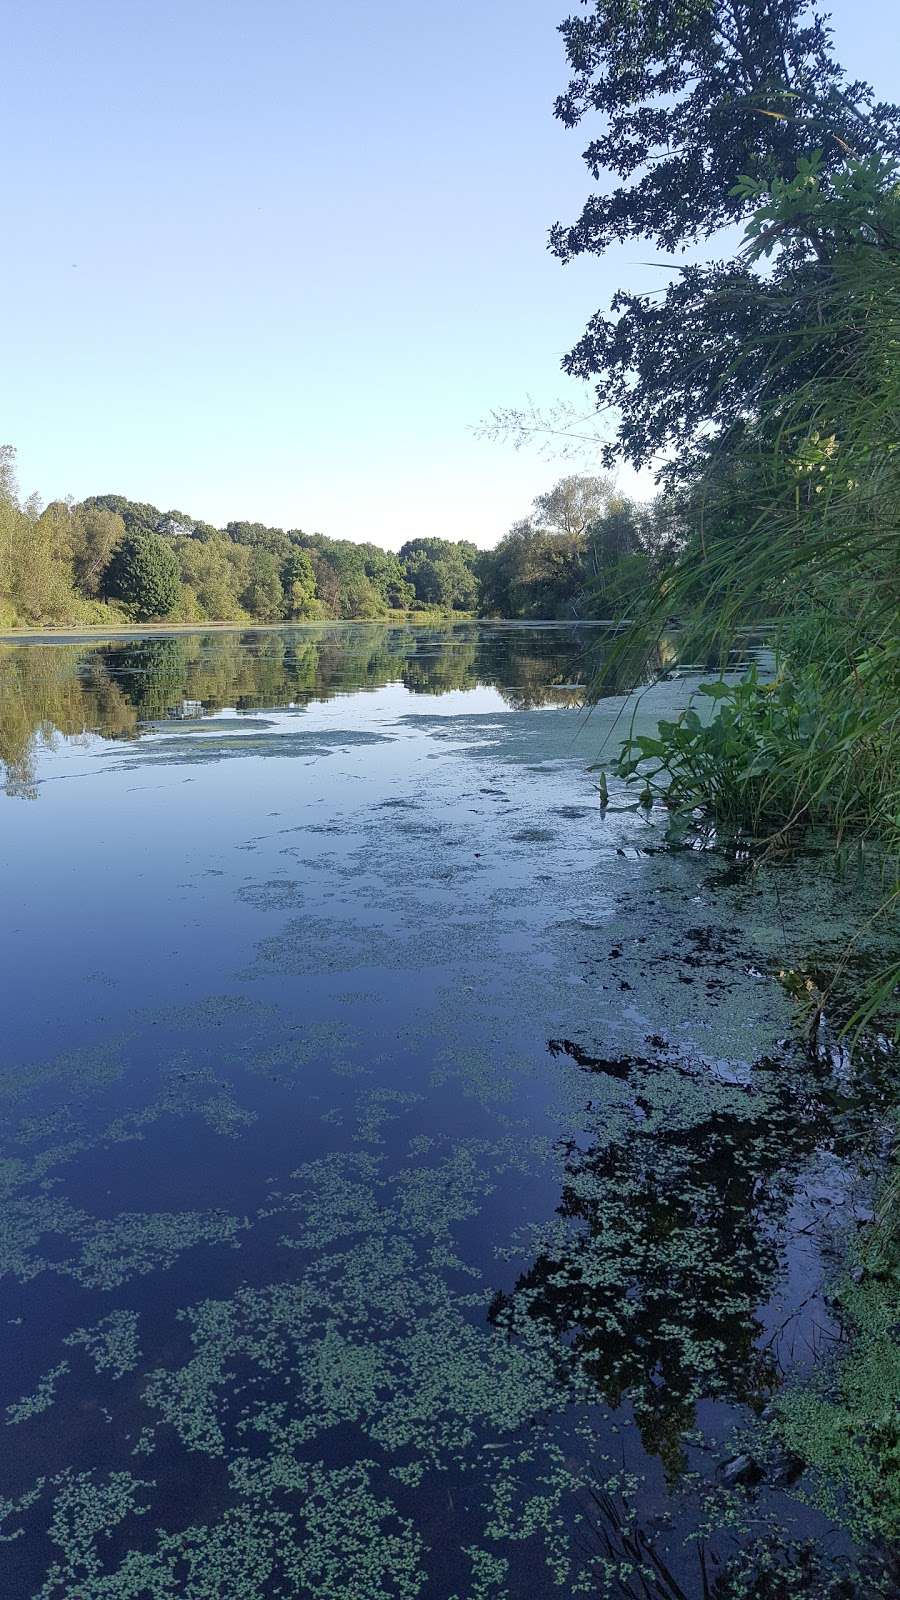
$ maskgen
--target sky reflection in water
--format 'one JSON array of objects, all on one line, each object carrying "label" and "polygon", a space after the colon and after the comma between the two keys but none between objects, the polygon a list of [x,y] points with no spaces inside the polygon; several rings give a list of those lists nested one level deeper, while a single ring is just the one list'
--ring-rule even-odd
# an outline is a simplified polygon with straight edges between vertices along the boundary
[{"label": "sky reflection in water", "polygon": [[[601,809],[590,763],[621,717],[621,701],[578,710],[592,629],[467,625],[451,630],[355,626],[69,644],[0,644],[0,747],[8,785],[0,819],[4,896],[3,1235],[4,1595],[54,1600],[125,1600],[526,1596],[631,1593],[611,1579],[608,1505],[634,1504],[689,1598],[702,1593],[693,1547],[684,1543],[733,1430],[829,1337],[820,1281],[839,1209],[863,1180],[828,1084],[772,1046],[790,1027],[786,1000],[770,973],[786,933],[822,919],[821,891],[798,881],[787,913],[759,886],[711,887],[708,860],[660,853],[661,823]],[[789,1530],[822,1532],[823,1519],[780,1491],[763,1508]],[[675,707],[685,689],[669,682],[642,702],[647,720]],[[809,1232],[804,1209],[813,1176],[826,1197]],[[843,936],[839,904],[826,908],[835,941]]]}]

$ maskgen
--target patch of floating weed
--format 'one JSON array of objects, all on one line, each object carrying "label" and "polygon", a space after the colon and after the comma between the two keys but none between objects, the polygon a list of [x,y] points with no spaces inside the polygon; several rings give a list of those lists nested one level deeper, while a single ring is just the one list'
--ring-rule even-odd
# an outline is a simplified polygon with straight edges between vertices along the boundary
[{"label": "patch of floating weed", "polygon": [[235,1248],[239,1245],[238,1235],[249,1223],[220,1210],[164,1213],[122,1213],[109,1220],[95,1221],[84,1239],[80,1257],[65,1269],[84,1286],[108,1290],[120,1286],[134,1276],[143,1275],[170,1265],[184,1252],[200,1244],[226,1244]]},{"label": "patch of floating weed", "polygon": [[891,1274],[865,1276],[859,1284],[849,1280],[840,1286],[838,1299],[849,1343],[807,1383],[789,1388],[776,1402],[776,1430],[786,1446],[812,1470],[808,1496],[832,1518],[847,1523],[858,1538],[880,1538],[890,1545],[900,1540],[900,1341],[900,1282]]},{"label": "patch of floating weed", "polygon": [[[97,1219],[58,1196],[41,1194],[9,1203],[0,1210],[0,1274],[7,1273],[25,1282],[49,1270],[71,1278],[85,1287],[109,1291],[133,1278],[170,1265],[185,1251],[201,1243],[239,1245],[238,1234],[250,1224],[221,1210],[180,1212],[124,1212],[110,1219]],[[39,1253],[40,1242],[45,1236],[78,1247],[77,1254],[50,1258]]]},{"label": "patch of floating weed", "polygon": [[290,1177],[300,1182],[300,1187],[284,1195],[274,1192],[270,1204],[260,1215],[295,1213],[299,1220],[289,1241],[293,1247],[312,1250],[323,1249],[343,1238],[369,1231],[378,1221],[379,1209],[373,1183],[378,1173],[378,1164],[370,1155],[331,1152],[292,1171]]},{"label": "patch of floating weed", "polygon": [[25,1283],[47,1270],[59,1270],[58,1262],[41,1255],[38,1248],[43,1238],[55,1236],[68,1240],[86,1228],[90,1220],[86,1213],[77,1209],[61,1196],[46,1194],[7,1201],[0,1210],[0,1276],[12,1276]]},{"label": "patch of floating weed", "polygon": [[281,911],[295,908],[302,903],[304,896],[303,886],[297,879],[277,878],[260,883],[247,883],[238,888],[237,897],[244,903],[256,909],[267,911]]},{"label": "patch of floating weed", "polygon": [[15,1132],[16,1143],[26,1145],[42,1142],[62,1134],[70,1134],[74,1131],[79,1131],[70,1107],[66,1105],[42,1116],[25,1117],[20,1120]]},{"label": "patch of floating weed", "polygon": [[158,764],[169,766],[207,765],[224,760],[261,757],[266,758],[323,759],[344,748],[392,743],[389,736],[364,730],[321,730],[307,733],[293,730],[287,731],[250,732],[231,735],[207,730],[197,733],[158,737],[152,741],[144,741],[122,760],[108,766],[107,771],[129,771],[136,765],[143,768]]},{"label": "patch of floating weed", "polygon": [[232,1025],[239,1021],[261,1024],[278,1017],[277,1008],[244,996],[225,993],[209,995],[187,1004],[167,1006],[150,1011],[138,1011],[134,1013],[135,1021],[156,1026],[203,1031]]},{"label": "patch of floating weed", "polygon": [[[723,1565],[717,1575],[713,1593],[716,1600],[892,1600],[896,1593],[896,1570],[890,1571],[890,1563],[870,1554],[862,1562],[852,1563],[835,1558],[833,1550],[825,1550],[812,1541],[798,1542],[776,1532],[766,1537],[756,1538]],[[701,1563],[701,1576],[705,1578],[705,1564]]]},{"label": "patch of floating weed", "polygon": [[342,1076],[362,1075],[370,1070],[367,1062],[359,1060],[359,1047],[363,1040],[358,1030],[339,1022],[321,1021],[301,1025],[271,1054],[259,1059],[253,1059],[248,1063],[249,1071],[259,1072],[262,1060],[267,1068],[287,1069],[291,1073],[316,1061],[326,1062],[332,1071]]},{"label": "patch of floating weed", "polygon": [[50,1480],[55,1490],[49,1532],[50,1538],[62,1554],[51,1564],[44,1583],[33,1600],[88,1600],[100,1600],[101,1595],[117,1600],[127,1600],[141,1591],[108,1581],[97,1545],[129,1517],[146,1515],[148,1508],[137,1501],[142,1491],[151,1489],[154,1484],[135,1478],[126,1471],[112,1472],[105,1477],[94,1471],[75,1473],[69,1469]]},{"label": "patch of floating weed", "polygon": [[796,1083],[764,1072],[750,1088],[668,1071],[646,1062],[632,1065],[627,1081],[605,1074],[596,1077],[597,1102],[586,1118],[586,1140],[566,1144],[563,1192],[556,1218],[535,1234],[535,1259],[510,1293],[498,1292],[491,1306],[491,1321],[510,1337],[531,1336],[536,1323],[556,1342],[559,1366],[580,1381],[592,1380],[609,1404],[631,1400],[646,1451],[659,1455],[673,1479],[683,1469],[682,1437],[692,1426],[696,1403],[707,1396],[760,1405],[776,1378],[773,1355],[759,1347],[754,1313],[776,1279],[779,1261],[777,1242],[800,1162],[815,1142],[815,1122],[797,1122]]},{"label": "patch of floating weed", "polygon": [[0,1162],[0,1195],[4,1196],[13,1194],[27,1179],[28,1169],[25,1163],[21,1158],[11,1157],[1,1157]]},{"label": "patch of floating weed", "polygon": [[46,1480],[42,1476],[21,1495],[13,1498],[0,1496],[0,1544],[9,1544],[26,1535],[24,1527],[19,1526],[9,1530],[6,1526],[12,1517],[18,1517],[32,1508],[40,1499],[44,1489]]},{"label": "patch of floating weed", "polygon": [[488,1515],[484,1530],[486,1537],[515,1544],[529,1541],[540,1535],[554,1586],[566,1588],[569,1593],[582,1592],[583,1568],[574,1560],[571,1505],[574,1496],[584,1485],[586,1474],[572,1458],[567,1459],[558,1445],[545,1442],[541,1451],[540,1470],[534,1471],[536,1452],[533,1445],[513,1451],[499,1459],[491,1486]]},{"label": "patch of floating weed", "polygon": [[[228,1302],[204,1302],[187,1313],[195,1354],[182,1369],[152,1373],[144,1398],[178,1434],[185,1447],[228,1458],[230,1480],[241,1492],[268,1493],[277,1487],[284,1463],[293,1464],[309,1443],[336,1427],[351,1424],[403,1466],[414,1460],[436,1467],[467,1466],[483,1435],[512,1434],[556,1397],[556,1383],[538,1340],[508,1345],[470,1321],[470,1298],[454,1296],[438,1276],[420,1265],[411,1249],[389,1240],[340,1257],[322,1258],[301,1285],[276,1284],[257,1291],[246,1286]],[[280,1377],[287,1390],[284,1401],[253,1400],[254,1379],[250,1379],[242,1405],[230,1379],[249,1362],[261,1374]],[[249,1442],[243,1450],[228,1449],[233,1429]],[[254,1441],[266,1440],[262,1455]]]},{"label": "patch of floating weed", "polygon": [[68,1347],[83,1347],[91,1358],[97,1373],[109,1372],[113,1379],[118,1379],[137,1367],[140,1357],[137,1313],[129,1310],[119,1310],[111,1313],[90,1328],[78,1328],[68,1335],[63,1342]]},{"label": "patch of floating weed", "polygon": [[384,930],[351,923],[345,919],[337,920],[315,917],[290,919],[277,936],[260,941],[255,952],[259,967],[248,976],[258,976],[260,972],[303,977],[315,972],[348,971],[381,964]]},{"label": "patch of floating weed", "polygon": [[204,1087],[218,1081],[213,1071],[192,1066],[186,1069],[173,1065],[168,1070],[168,1082],[162,1094],[141,1109],[126,1113],[115,1119],[98,1133],[92,1143],[103,1144],[123,1143],[144,1139],[146,1129],[168,1116],[182,1117],[197,1116],[213,1131],[228,1136],[234,1136],[240,1128],[252,1125],[257,1119],[256,1114],[240,1107],[228,1089],[222,1087],[217,1095],[204,1096]]},{"label": "patch of floating weed", "polygon": [[360,1097],[357,1110],[357,1131],[353,1136],[356,1141],[381,1145],[385,1142],[382,1130],[387,1122],[400,1116],[407,1110],[425,1100],[421,1093],[384,1089],[367,1091]]},{"label": "patch of floating weed", "polygon": [[258,1119],[258,1114],[238,1105],[230,1094],[223,1092],[201,1102],[197,1108],[204,1121],[214,1132],[226,1137],[236,1138],[242,1129],[253,1125]]},{"label": "patch of floating weed", "polygon": [[496,1596],[506,1591],[509,1573],[509,1563],[507,1559],[474,1546],[467,1546],[464,1552],[469,1558],[471,1565],[471,1574],[468,1600],[489,1600],[490,1595]]},{"label": "patch of floating weed", "polygon": [[414,1135],[409,1141],[407,1147],[407,1153],[411,1156],[417,1156],[426,1155],[434,1147],[435,1141],[433,1136],[425,1134]]},{"label": "patch of floating weed", "polygon": [[[309,1595],[319,1600],[414,1600],[425,1584],[420,1562],[425,1549],[412,1524],[370,1486],[373,1462],[362,1459],[347,1467],[330,1469],[321,1463],[285,1460],[266,1475],[264,1491],[248,1481],[246,1499],[226,1509],[216,1523],[193,1525],[176,1534],[159,1531],[154,1549],[129,1549],[116,1568],[106,1564],[109,1535],[130,1517],[147,1515],[138,1496],[153,1485],[121,1471],[104,1478],[94,1473],[65,1473],[51,1481],[56,1490],[49,1536],[61,1552],[34,1600],[148,1600],[176,1600],[187,1594],[194,1600],[266,1600],[270,1595]],[[14,1513],[29,1509],[43,1484],[4,1508]]]},{"label": "patch of floating weed", "polygon": [[55,1085],[64,1086],[67,1097],[105,1090],[123,1077],[126,1069],[122,1053],[124,1040],[113,1044],[85,1048],[59,1055],[48,1061],[4,1068],[0,1073],[0,1102],[10,1104]]},{"label": "patch of floating weed", "polygon": [[59,1381],[70,1369],[70,1363],[64,1360],[54,1367],[41,1377],[33,1394],[25,1397],[6,1408],[7,1425],[21,1423],[51,1408],[56,1398],[56,1387]]}]

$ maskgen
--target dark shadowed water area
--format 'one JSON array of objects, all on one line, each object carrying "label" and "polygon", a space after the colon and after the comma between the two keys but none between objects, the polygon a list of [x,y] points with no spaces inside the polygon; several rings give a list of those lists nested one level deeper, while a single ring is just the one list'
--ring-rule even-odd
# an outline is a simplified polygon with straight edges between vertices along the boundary
[{"label": "dark shadowed water area", "polygon": [[802,1380],[840,1337],[827,1294],[848,1227],[868,1206],[879,1155],[878,1090],[839,1050],[805,1051],[779,971],[798,949],[841,950],[859,913],[852,890],[800,865],[742,878],[702,851],[664,848],[665,816],[601,806],[593,762],[635,718],[647,730],[686,701],[691,680],[658,682],[634,707],[618,696],[581,710],[588,650],[603,649],[602,632],[574,625],[465,624],[445,628],[360,625],[0,645],[2,931],[0,1483],[0,1592],[6,1600],[542,1599],[556,1595],[706,1597],[705,1585],[743,1542],[773,1529],[844,1557],[850,1537],[811,1503],[805,1480],[778,1463],[762,1482],[739,1464],[745,1435],[783,1386]]}]

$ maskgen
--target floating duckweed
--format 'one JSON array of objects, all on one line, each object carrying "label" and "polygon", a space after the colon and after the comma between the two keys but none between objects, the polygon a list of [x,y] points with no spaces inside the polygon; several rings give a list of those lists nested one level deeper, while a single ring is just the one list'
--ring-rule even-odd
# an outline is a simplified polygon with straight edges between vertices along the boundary
[{"label": "floating duckweed", "polygon": [[87,1600],[100,1600],[101,1595],[109,1594],[116,1600],[128,1600],[129,1588],[108,1585],[97,1544],[129,1517],[146,1515],[148,1507],[137,1503],[140,1492],[154,1488],[153,1483],[137,1479],[126,1471],[115,1471],[104,1477],[95,1471],[75,1472],[67,1469],[51,1481],[56,1489],[49,1530],[50,1539],[62,1553],[61,1560],[53,1562],[35,1600]]},{"label": "floating duckweed", "polygon": [[360,1142],[378,1144],[385,1143],[381,1129],[386,1122],[423,1100],[424,1096],[418,1093],[384,1089],[367,1091],[360,1099],[357,1131],[354,1138]]},{"label": "floating duckweed", "polygon": [[1,1157],[0,1162],[0,1195],[11,1195],[18,1189],[27,1178],[28,1170],[24,1161],[17,1157]]},{"label": "floating duckweed", "polygon": [[813,1469],[809,1497],[836,1520],[848,1523],[859,1538],[881,1538],[890,1546],[900,1539],[900,1345],[896,1336],[900,1320],[900,1293],[887,1274],[842,1286],[841,1303],[850,1339],[835,1361],[819,1369],[811,1380],[787,1391],[777,1401],[776,1426],[785,1444]]},{"label": "floating duckweed", "polygon": [[26,1530],[21,1525],[8,1531],[6,1525],[11,1518],[26,1512],[41,1498],[46,1482],[45,1477],[41,1477],[17,1498],[0,1497],[0,1544],[9,1544],[24,1536]]},{"label": "floating duckweed", "polygon": [[293,908],[302,903],[304,897],[302,884],[297,879],[277,878],[261,883],[250,883],[242,885],[237,892],[239,900],[259,910],[283,910]]},{"label": "floating duckweed", "polygon": [[204,1120],[213,1131],[226,1137],[237,1137],[241,1129],[251,1126],[258,1120],[258,1114],[238,1105],[230,1095],[223,1092],[202,1102],[198,1109]]},{"label": "floating duckweed", "polygon": [[[112,1289],[132,1278],[172,1264],[182,1252],[200,1243],[238,1244],[238,1234],[250,1224],[222,1211],[170,1213],[121,1213],[111,1219],[95,1219],[60,1197],[41,1195],[9,1203],[0,1210],[0,1270],[25,1282],[44,1272],[53,1271],[70,1277],[87,1288]],[[38,1254],[37,1247],[44,1236],[54,1236],[80,1247],[77,1255],[54,1259]]]},{"label": "floating duckweed", "polygon": [[5,1068],[0,1074],[0,1100],[12,1104],[34,1093],[43,1091],[54,1085],[61,1085],[70,1097],[76,1087],[81,1094],[103,1091],[122,1078],[126,1070],[120,1042],[63,1053],[49,1061],[25,1066]]},{"label": "floating duckweed", "polygon": [[291,1499],[243,1503],[227,1508],[215,1523],[192,1525],[177,1533],[159,1532],[153,1550],[130,1549],[112,1571],[105,1565],[108,1535],[130,1517],[147,1514],[137,1497],[152,1485],[121,1471],[100,1481],[95,1473],[65,1474],[55,1481],[57,1492],[50,1535],[63,1556],[53,1564],[35,1600],[132,1600],[290,1600],[302,1594],[318,1600],[415,1600],[424,1587],[423,1543],[409,1522],[370,1487],[371,1462],[363,1459],[346,1468],[329,1469],[319,1462],[297,1464],[285,1483]]},{"label": "floating duckweed", "polygon": [[487,1600],[505,1587],[509,1573],[509,1563],[507,1559],[474,1546],[469,1546],[464,1549],[471,1562],[471,1585],[469,1593],[469,1600]]},{"label": "floating duckweed", "polygon": [[57,1265],[53,1261],[40,1255],[37,1247],[44,1236],[59,1235],[72,1238],[90,1222],[87,1214],[77,1209],[61,1196],[39,1194],[31,1197],[10,1200],[0,1208],[0,1275],[14,1276],[24,1283]]},{"label": "floating duckweed", "polygon": [[407,1153],[411,1156],[418,1156],[427,1154],[434,1146],[436,1141],[431,1135],[423,1134],[415,1136],[409,1140],[407,1147]]},{"label": "floating duckweed", "polygon": [[33,1394],[25,1397],[6,1408],[7,1425],[23,1422],[49,1409],[54,1404],[56,1387],[60,1378],[70,1370],[70,1363],[64,1360],[54,1367],[41,1377]]},{"label": "floating duckweed", "polygon": [[169,1265],[183,1252],[201,1243],[225,1243],[237,1248],[239,1232],[250,1224],[217,1209],[209,1212],[157,1213],[122,1213],[110,1221],[97,1221],[86,1239],[80,1257],[69,1269],[77,1281],[88,1287],[111,1290],[135,1275],[142,1275]]},{"label": "floating duckweed", "polygon": [[138,1316],[134,1311],[120,1310],[111,1313],[89,1328],[77,1328],[63,1340],[67,1346],[82,1346],[90,1356],[98,1373],[108,1371],[115,1380],[137,1367],[140,1355],[138,1340]]}]

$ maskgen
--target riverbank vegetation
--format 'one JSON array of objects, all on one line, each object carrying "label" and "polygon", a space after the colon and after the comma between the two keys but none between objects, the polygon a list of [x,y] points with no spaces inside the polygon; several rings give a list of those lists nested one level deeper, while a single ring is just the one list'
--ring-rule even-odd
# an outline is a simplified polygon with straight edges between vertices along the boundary
[{"label": "riverbank vegetation", "polygon": [[726,661],[737,627],[761,615],[776,622],[775,678],[720,679],[704,689],[706,716],[692,707],[653,738],[627,742],[619,773],[660,791],[673,810],[772,849],[824,832],[842,850],[850,841],[877,851],[892,882],[885,903],[896,901],[900,834],[900,448],[900,107],[876,103],[868,84],[849,81],[834,56],[827,21],[800,0],[725,1],[686,11],[603,0],[561,27],[573,76],[556,112],[569,127],[598,110],[608,121],[585,155],[594,176],[608,170],[620,181],[589,200],[577,222],[553,229],[553,246],[563,260],[634,237],[671,251],[734,237],[720,230],[743,226],[743,237],[730,259],[681,267],[660,295],[619,293],[608,314],[598,313],[563,365],[595,383],[599,403],[615,406],[620,421],[601,451],[607,468],[623,459],[656,469],[663,496],[651,514],[670,530],[664,561],[620,647],[640,682],[661,631],[677,617],[686,651]]},{"label": "riverbank vegetation", "polygon": [[[900,890],[900,107],[878,103],[867,83],[849,81],[833,53],[827,19],[802,0],[723,0],[687,7],[599,0],[561,26],[572,76],[556,114],[570,128],[598,111],[604,123],[584,154],[593,177],[613,175],[573,224],[554,228],[552,244],[563,261],[634,238],[670,252],[744,236],[729,258],[679,266],[661,294],[620,293],[595,317],[563,365],[596,385],[598,405],[615,408],[619,424],[601,450],[607,468],[622,459],[655,469],[680,540],[618,647],[633,682],[642,682],[659,632],[677,615],[688,659],[712,655],[725,667],[737,627],[755,614],[775,621],[775,674],[717,677],[677,719],[626,741],[614,766],[646,802],[658,796],[672,811],[675,842],[688,831],[768,862],[814,844],[846,871],[850,859],[876,868],[878,906],[832,973],[797,989],[812,1011],[807,1041],[816,1058],[842,1028],[854,1035],[856,1050],[885,1051],[897,1014],[896,916]],[[821,1503],[885,1548],[896,1536],[898,1441],[896,1326],[900,1247],[897,1177],[886,1179],[877,1216],[859,1227],[855,1270],[835,1295],[850,1352],[778,1406],[780,1436],[814,1474]],[[594,681],[601,692],[609,661]]]},{"label": "riverbank vegetation", "polygon": [[407,542],[397,554],[373,545],[234,520],[221,530],[176,510],[166,511],[116,495],[93,496],[79,503],[58,500],[43,508],[35,499],[21,503],[16,489],[13,451],[7,446],[0,457],[0,627],[78,624],[120,626],[134,621],[161,620],[188,623],[216,620],[267,622],[387,617],[393,612],[474,611],[478,600],[477,548],[469,542],[426,537]]},{"label": "riverbank vegetation", "polygon": [[19,500],[12,448],[0,452],[0,628],[39,626],[120,626],[149,620],[191,624],[209,621],[263,622],[373,619],[436,613],[541,618],[572,618],[622,614],[647,592],[671,540],[669,526],[654,507],[637,506],[618,494],[609,476],[567,476],[535,501],[531,515],[517,522],[493,550],[481,551],[470,541],[425,536],[408,541],[396,553],[371,544],[232,520],[222,530],[177,510],[167,511],[117,495],[92,496],[81,502]]}]

